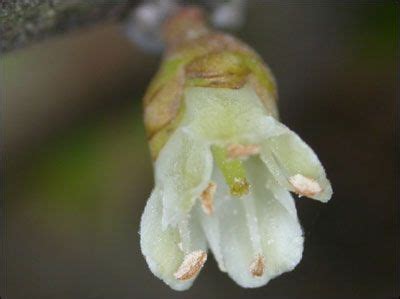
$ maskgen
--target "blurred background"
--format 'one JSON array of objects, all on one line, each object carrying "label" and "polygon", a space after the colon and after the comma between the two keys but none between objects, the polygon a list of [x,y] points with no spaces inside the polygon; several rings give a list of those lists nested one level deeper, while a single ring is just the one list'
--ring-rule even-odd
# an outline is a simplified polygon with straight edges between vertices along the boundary
[{"label": "blurred background", "polygon": [[141,214],[153,185],[152,168],[141,117],[141,98],[160,61],[160,57],[145,52],[128,40],[117,23],[105,23],[50,39],[0,57],[3,141],[3,163],[5,210],[5,242],[2,263],[6,263],[6,283],[0,293],[10,299],[29,298],[81,298],[85,299],[118,298],[368,298],[396,298],[399,294],[395,279],[397,265],[396,256],[398,205],[395,196],[395,131],[397,58],[398,8],[394,1],[390,4],[280,4],[264,1],[249,1],[246,22],[237,35],[256,49],[274,71],[279,85],[281,119],[310,144],[320,157],[334,188],[334,198],[326,205],[303,198],[296,201],[306,238],[303,260],[294,271],[281,276],[260,289],[242,289],[217,269],[215,261],[211,257],[190,291],[180,293],[173,291],[150,273],[140,251],[138,230]]}]

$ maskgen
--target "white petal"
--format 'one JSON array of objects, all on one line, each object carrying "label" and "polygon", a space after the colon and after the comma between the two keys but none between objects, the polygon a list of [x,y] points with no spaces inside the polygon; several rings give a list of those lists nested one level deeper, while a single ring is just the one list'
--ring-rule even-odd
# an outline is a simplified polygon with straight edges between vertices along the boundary
[{"label": "white petal", "polygon": [[286,132],[280,135],[267,138],[262,145],[261,157],[275,178],[281,185],[290,190],[299,194],[325,202],[331,198],[332,190],[330,183],[326,177],[325,171],[314,151],[297,135],[286,127]]},{"label": "white petal", "polygon": [[252,238],[261,236],[255,236],[251,234],[253,230],[247,221],[246,212],[242,201],[253,200],[250,198],[232,198],[224,203],[224,207],[218,214],[220,224],[222,251],[223,258],[226,269],[230,277],[241,286],[248,288],[261,286],[268,282],[269,278],[265,272],[261,277],[254,277],[252,273],[252,265],[256,257],[260,254],[259,249],[253,247]]},{"label": "white petal", "polygon": [[271,279],[272,278],[285,272],[291,271],[300,261],[302,257],[303,247],[303,235],[301,227],[297,219],[294,219],[287,211],[284,207],[279,204],[277,200],[267,197],[263,199],[258,199],[257,205],[257,213],[259,221],[260,229],[262,236],[262,246],[265,257],[265,261],[266,271]]},{"label": "white petal", "polygon": [[273,179],[271,175],[257,158],[253,158],[247,162],[250,182],[253,184],[252,195],[255,200],[256,212],[261,236],[261,240],[263,251],[265,258],[265,264],[267,275],[272,278],[284,272],[291,271],[301,260],[303,249],[303,233],[300,225],[297,216],[293,199],[290,194],[276,183],[274,194],[265,188],[265,180],[269,181],[269,185],[273,185]]},{"label": "white petal", "polygon": [[[287,210],[290,215],[296,219],[297,219],[297,212],[294,200],[292,196],[289,191],[277,183],[277,182],[270,172],[264,168],[263,167],[264,176],[266,181],[265,185],[266,189],[267,189],[273,193],[273,197]],[[261,184],[265,181],[263,181],[259,183]],[[262,161],[258,161],[259,164]],[[268,173],[265,172],[267,171]]]},{"label": "white petal", "polygon": [[[252,185],[250,194],[241,198],[232,198],[227,187],[223,185],[218,187],[215,199],[216,206],[215,211],[211,218],[203,213],[202,222],[210,246],[219,264],[225,268],[231,278],[242,287],[252,288],[264,285],[272,278],[284,272],[292,270],[301,259],[303,247],[302,231],[298,221],[293,199],[288,191],[279,186],[263,164],[258,158],[252,157],[246,163],[246,168],[249,175],[249,180]],[[217,170],[213,175],[213,181],[224,181]],[[274,194],[266,188],[268,181],[268,186],[274,184]],[[281,196],[277,199],[275,195]]]},{"label": "white petal", "polygon": [[140,229],[141,243],[141,248],[142,252],[145,257],[151,271],[166,283],[173,289],[178,290],[186,290],[191,286],[195,277],[187,280],[178,280],[174,275],[178,270],[184,261],[184,257],[193,252],[201,250],[206,251],[206,242],[196,217],[192,217],[189,222],[188,230],[190,235],[188,238],[189,242],[186,241],[185,250],[180,249],[183,239],[178,229],[170,227],[163,230],[161,225],[162,211],[162,203],[160,191],[155,189],[147,203],[146,207],[142,216]]},{"label": "white petal", "polygon": [[212,170],[212,155],[208,145],[201,140],[195,137],[185,128],[180,128],[170,138],[168,142],[162,150],[158,158],[155,163],[156,186],[162,191],[163,209],[162,222],[164,228],[170,225],[176,226],[190,212],[195,200],[206,187],[210,179]]},{"label": "white petal", "polygon": [[203,230],[208,242],[208,244],[217,262],[218,266],[221,271],[226,272],[222,252],[222,247],[220,229],[220,221],[218,215],[220,209],[224,209],[224,200],[223,195],[228,197],[229,191],[224,179],[217,169],[214,169],[212,180],[217,185],[216,192],[214,195],[214,205],[212,214],[208,214],[200,207],[199,203],[196,208]]},{"label": "white petal", "polygon": [[232,197],[222,175],[218,169],[214,169],[212,179],[217,185],[217,190],[214,199],[214,213],[211,215],[207,215],[198,208],[199,215],[201,215],[201,221],[210,247],[216,259],[221,270],[228,273],[228,275],[240,285],[244,287],[257,287],[266,283],[269,278],[265,275],[261,277],[254,277],[251,271],[251,266],[256,256],[262,251],[261,242],[258,242],[258,249],[253,246],[257,241],[251,241],[255,233],[257,234],[256,238],[260,236],[257,230],[257,224],[249,219],[243,202],[249,200],[249,198],[243,198]]}]

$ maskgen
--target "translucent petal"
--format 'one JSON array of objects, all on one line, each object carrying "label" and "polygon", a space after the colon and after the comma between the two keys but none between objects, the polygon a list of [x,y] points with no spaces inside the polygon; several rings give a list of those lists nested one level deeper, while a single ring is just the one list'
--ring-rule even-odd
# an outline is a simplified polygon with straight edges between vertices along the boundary
[{"label": "translucent petal", "polygon": [[[275,179],[272,175],[267,169],[268,173],[266,172],[265,165],[263,169],[262,168],[263,174],[262,178],[266,178],[258,184],[262,184],[260,186],[264,183],[267,190],[271,191],[273,193],[273,197],[287,210],[290,215],[296,219],[297,219],[297,212],[294,200],[292,196],[289,191],[280,185],[279,185]],[[260,163],[260,167],[262,162],[258,160],[258,163]]]},{"label": "translucent petal", "polygon": [[221,271],[226,272],[226,267],[225,269],[222,253],[222,247],[220,233],[220,225],[218,217],[214,213],[211,215],[206,215],[199,205],[197,208],[203,229],[208,242],[208,245],[212,251],[214,257],[217,262],[218,266]]},{"label": "translucent petal", "polygon": [[[287,128],[283,134],[270,137],[265,140],[262,145],[261,157],[275,178],[281,185],[290,190],[299,194],[325,202],[331,198],[332,190],[330,183],[326,177],[325,171],[317,156],[311,148],[297,135],[292,131]],[[299,181],[299,185],[292,183]],[[292,179],[299,179],[297,181]],[[306,184],[301,180],[305,181]]]},{"label": "translucent petal", "polygon": [[[240,198],[231,197],[221,175],[218,171],[214,171],[212,179],[218,186],[215,198],[215,205],[214,214],[210,216],[202,214],[201,221],[209,244],[219,265],[224,268],[232,279],[241,286],[250,288],[262,286],[272,278],[281,273],[292,270],[301,259],[303,247],[302,231],[298,221],[295,206],[290,193],[278,185],[260,159],[254,157],[245,162],[250,181],[252,185],[250,194]],[[262,271],[255,276],[252,270],[252,266],[258,257],[262,257]],[[274,193],[266,188],[273,185]]]},{"label": "translucent petal", "polygon": [[218,215],[220,222],[222,253],[225,267],[230,277],[242,287],[258,287],[263,285],[268,282],[269,278],[265,272],[261,277],[254,277],[251,272],[251,265],[262,249],[253,248],[252,238],[257,238],[261,237],[252,235],[253,230],[247,220],[245,208],[243,204],[243,201],[253,200],[247,196],[240,198],[231,198],[224,203],[224,208],[219,211]]},{"label": "translucent petal", "polygon": [[186,290],[191,286],[195,277],[191,279],[182,281],[175,278],[174,274],[182,263],[185,255],[196,250],[206,250],[206,242],[203,233],[196,217],[191,217],[187,229],[189,236],[186,236],[185,249],[182,245],[183,239],[178,228],[167,227],[164,231],[161,224],[162,212],[162,196],[159,190],[155,189],[148,201],[142,216],[140,229],[141,243],[141,249],[144,256],[151,271],[159,278],[169,285],[172,289],[179,290]]},{"label": "translucent petal", "polygon": [[200,208],[198,211],[205,234],[207,237],[208,243],[221,270],[225,272],[240,285],[244,287],[257,287],[266,283],[270,279],[266,276],[254,278],[251,273],[250,266],[256,255],[262,251],[261,242],[258,242],[258,248],[251,239],[260,239],[260,234],[258,233],[257,220],[253,221],[249,218],[243,203],[253,199],[246,197],[239,198],[232,197],[222,175],[218,169],[215,169],[211,180],[217,184],[217,190],[214,200],[214,213],[210,215],[206,215]]},{"label": "translucent petal", "polygon": [[252,195],[255,201],[256,211],[261,237],[262,246],[265,257],[265,266],[268,277],[272,278],[284,272],[291,271],[301,260],[303,249],[303,233],[299,223],[293,199],[288,191],[284,189],[275,182],[272,192],[264,187],[267,180],[267,186],[274,185],[274,179],[258,158],[252,158],[247,162],[249,175],[249,179],[253,184]]},{"label": "translucent petal", "polygon": [[186,128],[179,128],[172,136],[161,152],[155,163],[155,169],[156,185],[162,192],[163,209],[162,222],[164,229],[169,225],[176,226],[179,222],[183,220],[190,211],[196,199],[206,187],[211,176],[212,168],[212,155],[208,144],[197,138]]},{"label": "translucent petal", "polygon": [[216,192],[214,198],[213,213],[209,215],[204,212],[199,202],[197,207],[197,211],[203,230],[208,242],[208,245],[212,251],[213,255],[217,262],[218,266],[221,271],[226,272],[222,252],[222,248],[220,226],[220,220],[218,216],[220,210],[225,208],[223,203],[230,198],[230,192],[228,186],[227,186],[223,177],[219,172],[217,168],[215,168],[212,177],[212,181],[217,185]]}]

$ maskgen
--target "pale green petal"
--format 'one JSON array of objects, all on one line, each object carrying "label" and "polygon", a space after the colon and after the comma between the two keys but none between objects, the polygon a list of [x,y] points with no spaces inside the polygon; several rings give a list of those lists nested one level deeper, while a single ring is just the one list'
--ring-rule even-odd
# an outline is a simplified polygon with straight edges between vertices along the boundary
[{"label": "pale green petal", "polygon": [[[252,158],[245,162],[251,185],[251,191],[249,195],[238,198],[231,197],[222,177],[219,171],[214,171],[212,179],[218,185],[215,197],[214,215],[209,216],[199,210],[203,227],[210,247],[220,267],[224,269],[232,279],[242,287],[251,288],[262,286],[272,278],[284,272],[292,270],[301,259],[303,248],[303,240],[301,227],[298,221],[295,205],[290,193],[278,185],[259,158]],[[251,265],[258,256],[262,256],[265,263],[264,273],[259,276],[252,275]],[[269,186],[273,186],[273,192],[268,190]]]},{"label": "pale green petal", "polygon": [[286,128],[285,133],[279,135],[266,138],[262,145],[261,157],[277,181],[283,186],[291,191],[296,192],[294,186],[290,183],[291,179],[297,176],[309,179],[318,183],[321,191],[315,194],[305,195],[312,198],[325,202],[331,198],[332,194],[332,189],[329,181],[326,177],[325,171],[314,151],[296,134],[292,131]]},{"label": "pale green petal", "polygon": [[[161,225],[162,211],[162,203],[160,190],[154,189],[141,218],[140,232],[141,240],[140,240],[142,252],[150,269],[154,275],[161,279],[173,289],[178,290],[186,290],[191,286],[195,278],[183,281],[175,279],[174,274],[182,263],[185,255],[184,250],[181,249],[183,240],[178,229],[170,227],[163,230]],[[186,240],[185,249],[186,253],[197,250],[206,250],[206,242],[200,227],[195,216],[189,223],[188,231],[190,232],[189,243]]]},{"label": "pale green petal", "polygon": [[229,276],[239,285],[246,288],[252,288],[261,286],[267,283],[270,279],[266,272],[260,277],[253,277],[251,270],[251,265],[258,254],[262,253],[262,248],[255,248],[252,242],[252,238],[260,238],[260,235],[254,235],[253,228],[253,224],[248,222],[244,205],[244,201],[254,201],[248,196],[240,198],[231,198],[224,203],[224,208],[219,211],[218,216],[220,223],[220,230],[222,249],[222,253],[225,267]]},{"label": "pale green petal", "polygon": [[267,116],[269,113],[262,104],[259,98],[253,89],[249,85],[245,85],[239,89],[219,88],[193,87],[185,89],[185,94],[186,114],[183,123],[189,127],[200,136],[210,141],[218,144],[241,143],[256,143],[266,137],[279,134],[280,130],[280,124],[271,116]]},{"label": "pale green petal", "polygon": [[[285,190],[275,182],[272,176],[258,158],[251,158],[247,163],[249,175],[249,180],[253,183],[252,196],[255,200],[256,211],[261,237],[262,246],[265,257],[265,264],[267,275],[271,278],[275,277],[280,274],[292,270],[301,260],[303,249],[303,233],[297,215],[293,199],[288,191]],[[264,187],[267,180],[267,187],[275,184],[273,193]]]},{"label": "pale green petal", "polygon": [[[253,277],[250,270],[250,266],[255,257],[262,251],[260,239],[260,235],[257,231],[257,219],[251,219],[251,216],[246,211],[245,203],[252,199],[246,196],[240,198],[232,197],[222,175],[217,168],[215,169],[211,180],[217,184],[217,191],[214,198],[214,213],[211,215],[207,215],[199,209],[199,213],[201,217],[201,222],[204,230],[207,237],[208,243],[221,270],[225,272],[237,283],[243,287],[258,287],[265,284],[270,278],[266,275],[257,278]],[[253,240],[259,238],[258,246]]]},{"label": "pale green petal", "polygon": [[260,188],[264,184],[266,189],[272,192],[273,196],[288,212],[291,216],[297,219],[297,212],[294,200],[292,196],[289,191],[277,183],[276,179],[272,175],[266,168],[259,159],[256,159],[259,164],[260,170],[258,173],[262,174],[262,179],[260,182]]},{"label": "pale green petal", "polygon": [[211,214],[206,214],[201,207],[200,202],[197,207],[197,212],[205,235],[207,239],[208,245],[211,250],[220,270],[226,273],[226,266],[225,268],[222,252],[221,234],[220,221],[218,215],[221,211],[221,210],[226,208],[224,204],[226,200],[230,198],[230,192],[228,186],[227,186],[223,177],[219,172],[217,168],[215,168],[212,176],[212,180],[217,186],[216,192],[214,196],[214,212]]},{"label": "pale green petal", "polygon": [[221,271],[226,272],[226,269],[224,263],[222,252],[222,248],[220,232],[220,223],[218,218],[215,214],[211,215],[206,215],[199,205],[197,209],[200,218],[204,233],[207,239],[209,248],[211,249],[214,257],[217,262],[218,266]]},{"label": "pale green petal", "polygon": [[212,168],[212,156],[209,145],[193,135],[187,128],[180,128],[173,134],[168,142],[161,152],[155,163],[155,180],[156,186],[162,193],[163,208],[162,223],[164,228],[169,225],[176,226],[179,222],[183,220],[190,211],[196,199],[206,187],[211,176]]}]

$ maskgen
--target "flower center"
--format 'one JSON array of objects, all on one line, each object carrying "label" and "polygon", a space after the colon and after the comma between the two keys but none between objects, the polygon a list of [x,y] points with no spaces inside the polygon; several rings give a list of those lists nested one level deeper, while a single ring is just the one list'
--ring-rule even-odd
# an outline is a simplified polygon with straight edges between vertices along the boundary
[{"label": "flower center", "polygon": [[248,182],[246,176],[246,172],[243,163],[240,159],[232,159],[228,156],[228,152],[225,148],[217,146],[212,146],[212,151],[214,160],[223,175],[226,182],[230,189],[230,193],[234,196],[240,197],[244,195],[248,194],[250,186]]}]

